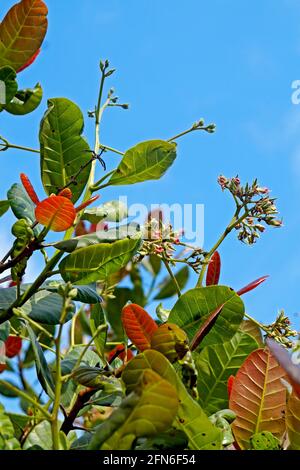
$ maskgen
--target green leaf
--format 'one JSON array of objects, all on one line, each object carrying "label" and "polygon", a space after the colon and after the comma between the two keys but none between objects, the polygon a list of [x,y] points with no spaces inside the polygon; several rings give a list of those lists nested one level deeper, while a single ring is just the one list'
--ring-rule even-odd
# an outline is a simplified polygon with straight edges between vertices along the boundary
[{"label": "green leaf", "polygon": [[176,157],[176,144],[167,142],[162,140],[153,140],[140,143],[134,147],[126,151],[118,167],[106,185],[127,185],[145,181],[148,180],[156,180],[160,178],[172,164]]},{"label": "green leaf", "polygon": [[35,358],[35,364],[36,368],[37,376],[41,385],[43,389],[51,399],[54,395],[53,392],[55,387],[51,373],[46,360],[42,349],[38,341],[34,332],[31,327],[27,323],[27,328],[29,336],[33,350]]},{"label": "green leaf", "polygon": [[210,421],[199,404],[190,396],[172,365],[159,351],[147,350],[129,361],[122,375],[122,380],[124,381],[128,393],[136,389],[142,372],[147,369],[151,369],[163,378],[169,382],[176,388],[180,404],[179,407],[176,420],[179,428],[184,431],[189,440],[189,448],[195,450],[209,449],[216,450],[221,448],[222,434]]},{"label": "green leaf", "polygon": [[[49,325],[58,325],[60,318],[63,304],[63,300],[61,296],[43,289],[34,294],[21,308],[22,312],[37,322]],[[4,313],[16,299],[16,287],[13,287],[0,289],[0,320],[1,318],[1,313]],[[28,288],[28,284],[24,284],[20,287],[22,293]],[[72,317],[72,312],[67,316],[66,321],[67,321]]]},{"label": "green leaf", "polygon": [[[177,291],[174,285],[174,281],[168,276],[162,284],[161,288],[159,292],[155,297],[154,300],[159,300],[171,297],[177,293]],[[178,271],[175,275],[178,285],[181,290],[184,288],[187,283],[189,276],[189,270],[187,266],[184,266],[183,268]]]},{"label": "green leaf", "polygon": [[81,217],[82,220],[86,220],[91,223],[96,224],[104,220],[107,222],[119,222],[123,220],[128,217],[128,209],[126,205],[122,201],[118,200],[113,200],[106,203],[97,207],[89,209],[86,209]]},{"label": "green leaf", "polygon": [[21,90],[18,91],[10,103],[5,105],[5,110],[11,114],[16,115],[25,115],[30,113],[34,111],[40,104],[42,100],[43,95],[43,91],[41,86],[38,82],[34,88]]},{"label": "green leaf", "polygon": [[[94,351],[90,350],[86,351],[79,365],[77,363],[85,347],[86,346],[75,346],[71,351],[67,353],[65,357],[61,363],[62,371],[62,375],[71,374],[75,366],[85,366],[94,367],[99,364],[100,360],[98,355]],[[103,365],[105,364],[100,364]]]},{"label": "green leaf", "polygon": [[114,298],[110,298],[107,300],[106,311],[107,315],[107,319],[115,335],[117,340],[124,341],[124,331],[121,319],[121,313],[122,309],[129,301],[134,302],[134,293],[131,289],[124,287],[117,287],[114,291]]},{"label": "green leaf", "polygon": [[93,245],[97,245],[100,243],[112,243],[118,240],[136,238],[134,239],[140,239],[141,237],[140,225],[136,224],[131,223],[131,224],[119,226],[108,230],[99,230],[94,233],[80,236],[67,240],[63,240],[59,242],[54,243],[54,248],[71,253],[77,249],[87,247]]},{"label": "green leaf", "polygon": [[[88,304],[95,304],[102,301],[101,297],[97,291],[97,287],[96,282],[88,285],[82,286],[78,286],[74,285],[73,287],[77,290],[77,295],[72,300]],[[51,292],[57,292],[58,287],[63,283],[59,281],[51,281],[42,285],[44,288]]]},{"label": "green leaf", "polygon": [[205,322],[209,316],[219,308],[223,306],[222,310],[212,328],[201,343],[202,347],[213,344],[223,343],[225,341],[230,340],[238,329],[243,319],[244,313],[244,304],[238,295],[228,287],[224,286],[211,286],[207,287],[191,289],[181,296],[176,303],[171,311],[168,321],[175,323],[185,331],[191,340],[199,329]]},{"label": "green leaf", "polygon": [[38,446],[44,450],[52,450],[53,445],[52,442],[51,423],[47,420],[42,421],[34,427],[27,437],[24,443],[23,448],[25,450],[27,450],[34,446]]},{"label": "green leaf", "polygon": [[5,214],[10,207],[10,204],[8,200],[1,200],[0,203],[0,217]]},{"label": "green leaf", "polygon": [[199,403],[207,414],[212,414],[228,407],[228,401],[227,382],[230,375],[235,375],[238,370],[250,353],[259,347],[258,343],[249,334],[238,331],[230,341],[205,347],[200,354],[195,353],[194,358],[198,372],[198,381]]},{"label": "green leaf", "polygon": [[0,450],[20,450],[20,444],[14,436],[14,428],[12,423],[2,404],[0,404]]},{"label": "green leaf", "polygon": [[181,449],[183,450],[187,448],[188,442],[185,434],[181,431],[175,429],[171,429],[170,431],[158,434],[156,436],[146,439],[144,439],[142,443],[138,443],[134,450],[157,450],[157,451],[161,450],[172,449],[172,450],[176,449],[177,451]]},{"label": "green leaf", "polygon": [[59,267],[60,272],[65,282],[69,281],[80,285],[102,280],[106,280],[110,274],[117,272],[129,262],[140,246],[140,240],[130,239],[124,239],[110,244],[104,243],[96,245],[92,245],[85,248],[80,248],[66,257],[60,262]]},{"label": "green leaf", "polygon": [[35,220],[35,207],[34,205],[21,185],[16,183],[12,185],[7,194],[7,197],[11,208],[16,218],[21,219],[26,219],[29,223],[33,224]]},{"label": "green leaf", "polygon": [[107,394],[118,394],[122,393],[122,386],[119,379],[113,376],[107,376],[103,374],[103,369],[97,367],[93,367],[81,366],[73,371],[72,376],[74,382],[85,387],[93,388],[96,390],[101,390]]},{"label": "green leaf", "polygon": [[[3,322],[5,323],[0,324],[0,341],[3,342],[8,338],[10,330],[10,325],[9,321]],[[0,293],[1,295],[1,290]]]},{"label": "green leaf", "polygon": [[[7,387],[5,385],[1,380],[0,383],[0,395],[1,395],[7,398],[17,398],[18,396],[18,394],[11,390]],[[12,385],[17,388],[17,385],[11,381],[10,380],[6,380],[5,383]]]},{"label": "green leaf", "polygon": [[[93,337],[98,328],[103,325],[107,325],[105,316],[101,304],[97,302],[97,304],[93,306],[90,316],[90,326]],[[105,361],[105,349],[107,337],[107,328],[98,333],[94,340],[95,345],[98,353],[101,358]]]},{"label": "green leaf", "polygon": [[250,320],[244,320],[241,324],[239,329],[243,332],[248,334],[255,339],[258,344],[258,347],[262,348],[263,346],[264,348],[264,343],[261,331],[259,327],[253,322]]},{"label": "green leaf", "polygon": [[97,428],[90,444],[89,449],[94,450],[100,449],[105,450],[130,450],[136,438],[154,436],[169,429],[176,415],[178,407],[178,399],[176,390],[169,382],[165,380],[152,370],[148,369],[141,374],[139,383],[136,389],[126,398],[122,402],[119,408],[101,425]]},{"label": "green leaf", "polygon": [[[91,160],[91,153],[87,142],[81,135],[83,131],[84,124],[82,112],[77,105],[65,98],[48,99],[48,108],[41,122],[40,135],[41,161],[41,176],[44,187],[47,194],[56,193],[59,188],[65,187],[79,170]],[[72,201],[75,203],[78,200],[84,189],[88,180],[90,169],[88,164],[80,174],[76,184],[71,187],[73,195]]]},{"label": "green leaf", "polygon": [[29,421],[32,419],[30,416],[13,413],[7,413],[12,424],[13,424],[15,437],[19,439],[22,437],[24,430],[27,426]]},{"label": "green leaf", "polygon": [[0,68],[0,84],[2,85],[0,89],[0,110],[6,105],[10,102],[17,92],[18,86],[16,79],[16,73],[14,69],[9,66],[5,66]]}]

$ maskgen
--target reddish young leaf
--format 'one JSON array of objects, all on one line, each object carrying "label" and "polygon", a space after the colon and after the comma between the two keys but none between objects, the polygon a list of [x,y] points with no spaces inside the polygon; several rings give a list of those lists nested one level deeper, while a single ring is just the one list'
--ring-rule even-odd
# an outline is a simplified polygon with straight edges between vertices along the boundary
[{"label": "reddish young leaf", "polygon": [[143,308],[136,304],[127,304],[122,310],[122,320],[123,326],[128,337],[137,348],[141,351],[151,348],[151,338],[154,332],[158,327],[154,320],[152,318]]},{"label": "reddish young leaf", "polygon": [[236,293],[240,296],[254,289],[266,280],[269,276],[267,275],[259,278],[242,288]]},{"label": "reddish young leaf", "polygon": [[97,196],[94,196],[87,201],[82,203],[83,204],[81,204],[76,208],[76,212],[79,212],[80,211],[86,207],[91,204],[99,198],[99,195],[95,195]]},{"label": "reddish young leaf", "polygon": [[211,258],[207,268],[206,283],[207,286],[214,285],[218,285],[220,276],[221,266],[221,259],[218,251],[215,251]]},{"label": "reddish young leaf", "polygon": [[249,449],[251,435],[265,431],[270,431],[278,440],[282,438],[286,430],[285,420],[286,400],[286,388],[283,383],[282,379],[286,377],[285,372],[280,366],[269,350],[259,349],[252,352],[245,361],[237,373],[233,382],[229,404],[229,408],[236,414],[236,418],[232,424],[232,430],[235,438],[239,446],[243,449]]},{"label": "reddish young leaf", "polygon": [[58,193],[58,197],[59,196],[65,197],[71,200],[73,196],[72,191],[71,192],[70,188],[66,188],[62,190]]},{"label": "reddish young leaf", "polygon": [[228,379],[227,384],[228,398],[230,399],[231,394],[233,385],[235,378],[232,374]]},{"label": "reddish young leaf", "polygon": [[48,24],[47,21],[47,7],[42,0],[22,0],[13,6],[8,12],[0,25],[0,66],[8,65],[12,67],[16,70],[22,69],[33,57],[40,48],[46,33]]},{"label": "reddish young leaf", "polygon": [[267,338],[266,343],[270,350],[281,366],[286,372],[289,380],[296,394],[300,397],[300,367],[299,354],[295,354],[294,361],[292,356],[288,352],[286,348],[285,348],[277,342],[270,338]]},{"label": "reddish young leaf", "polygon": [[195,350],[203,340],[205,337],[210,331],[214,325],[216,321],[224,306],[224,304],[223,304],[218,307],[212,312],[201,326],[194,336],[190,344],[190,347],[191,351]]},{"label": "reddish young leaf", "polygon": [[41,48],[39,48],[27,62],[17,70],[17,73],[19,73],[29,67],[36,59],[40,53],[41,52]]},{"label": "reddish young leaf", "polygon": [[[6,351],[5,344],[6,343],[1,342],[0,345],[0,360],[2,361],[1,357],[1,355],[4,359]],[[6,370],[7,366],[5,362],[1,362],[0,363],[0,373],[1,373]]]},{"label": "reddish young leaf", "polygon": [[108,357],[108,362],[111,363],[116,357],[120,358],[123,362],[129,362],[134,356],[131,350],[129,349],[127,349],[127,354],[126,356],[125,346],[121,344],[119,344],[113,349],[109,352]]},{"label": "reddish young leaf", "polygon": [[12,358],[19,354],[20,350],[21,352],[22,344],[22,339],[19,337],[9,336],[5,342],[5,354],[8,358]]},{"label": "reddish young leaf", "polygon": [[73,204],[68,198],[61,196],[57,196],[53,195],[44,200],[37,205],[35,212],[35,217],[38,222],[56,232],[64,231],[71,227],[75,219],[76,215],[75,209]]},{"label": "reddish young leaf", "polygon": [[32,202],[36,205],[40,202],[38,197],[28,177],[23,173],[21,173],[20,176],[21,181],[28,195]]}]

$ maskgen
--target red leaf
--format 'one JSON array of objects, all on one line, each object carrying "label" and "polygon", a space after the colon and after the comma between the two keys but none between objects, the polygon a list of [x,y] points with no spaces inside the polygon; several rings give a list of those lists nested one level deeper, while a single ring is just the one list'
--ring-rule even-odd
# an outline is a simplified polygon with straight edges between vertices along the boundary
[{"label": "red leaf", "polygon": [[39,48],[27,62],[17,70],[17,73],[19,73],[30,66],[36,59],[40,53],[41,52],[41,48]]},{"label": "red leaf", "polygon": [[122,320],[123,326],[128,337],[137,348],[141,351],[151,348],[151,337],[154,332],[158,327],[154,320],[152,318],[143,308],[136,304],[127,304],[122,310]]},{"label": "red leaf", "polygon": [[[4,357],[6,352],[5,349],[6,349],[5,347],[5,343],[0,343],[0,356]],[[6,370],[7,367],[6,362],[0,362],[0,373],[1,373],[5,370]]]},{"label": "red leaf", "polygon": [[269,276],[267,275],[265,276],[263,276],[254,281],[237,291],[237,294],[240,296],[254,289],[266,280]]},{"label": "red leaf", "polygon": [[35,211],[35,215],[38,222],[56,232],[64,231],[71,227],[75,219],[76,215],[75,209],[73,204],[68,198],[61,196],[57,196],[53,195],[44,200],[38,204]]},{"label": "red leaf", "polygon": [[97,196],[94,196],[87,201],[82,203],[83,204],[81,204],[76,208],[76,212],[79,212],[80,211],[86,207],[91,204],[99,198],[99,195],[95,195]]},{"label": "red leaf", "polygon": [[19,337],[9,336],[5,342],[5,353],[8,358],[12,358],[19,354],[20,350],[21,352],[22,344],[22,339]]},{"label": "red leaf", "polygon": [[126,355],[125,346],[121,344],[119,344],[113,349],[109,352],[108,358],[108,362],[110,363],[117,357],[119,357],[122,361],[127,363],[131,359],[134,357],[134,356],[131,350],[129,349],[127,349],[127,358]]},{"label": "red leaf", "polygon": [[21,173],[20,176],[21,181],[26,191],[32,202],[36,205],[40,202],[38,197],[28,177],[23,173]]},{"label": "red leaf", "polygon": [[227,384],[228,398],[230,399],[232,389],[235,378],[232,374],[228,379]]},{"label": "red leaf", "polygon": [[272,354],[276,359],[281,366],[286,372],[288,376],[290,382],[295,392],[300,398],[300,369],[299,354],[296,353],[294,360],[294,362],[292,356],[288,352],[286,348],[285,348],[277,342],[270,338],[267,338],[266,343]]},{"label": "red leaf", "polygon": [[197,348],[204,338],[207,335],[214,325],[217,319],[223,308],[224,304],[220,305],[222,306],[217,307],[217,309],[211,313],[204,323],[201,325],[199,329],[194,336],[191,342],[190,347],[191,351],[195,350]]},{"label": "red leaf", "polygon": [[215,251],[212,256],[208,265],[207,273],[206,278],[206,284],[207,286],[214,285],[218,285],[219,280],[220,276],[221,266],[221,259],[218,251]]}]

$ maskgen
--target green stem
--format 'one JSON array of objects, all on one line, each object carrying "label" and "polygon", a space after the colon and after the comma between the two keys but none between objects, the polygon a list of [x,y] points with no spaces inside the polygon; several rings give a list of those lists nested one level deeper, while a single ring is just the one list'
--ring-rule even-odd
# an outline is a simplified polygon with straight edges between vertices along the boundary
[{"label": "green stem", "polygon": [[246,318],[252,322],[261,329],[268,334],[269,334],[269,330],[261,323],[245,312],[244,315]]},{"label": "green stem", "polygon": [[237,208],[236,212],[232,220],[220,237],[209,252],[207,254],[204,259],[202,268],[200,272],[196,287],[202,287],[203,282],[207,267],[210,260],[215,251],[218,249],[221,244],[225,239],[230,232],[247,217],[248,213],[247,211],[240,217],[238,219],[238,215],[241,208]]},{"label": "green stem", "polygon": [[55,341],[56,349],[56,374],[55,389],[54,393],[55,395],[52,413],[51,418],[51,427],[53,446],[53,450],[59,450],[59,425],[58,418],[60,406],[61,392],[62,388],[61,371],[61,361],[60,350],[61,340],[63,329],[63,323],[60,323],[58,335]]},{"label": "green stem", "polygon": [[193,126],[188,129],[178,134],[167,140],[167,142],[172,142],[187,134],[188,134],[197,130],[208,131],[208,127],[197,127]]},{"label": "green stem", "polygon": [[102,188],[105,187],[109,186],[109,183],[107,183],[103,185],[101,185],[107,178],[113,174],[116,170],[114,169],[107,173],[99,180],[92,186],[90,188],[91,191],[93,192],[97,191]]},{"label": "green stem", "polygon": [[103,149],[107,151],[109,151],[117,154],[123,156],[124,154],[124,152],[122,152],[116,149],[106,145],[101,144],[99,147],[100,150]]},{"label": "green stem", "polygon": [[52,418],[51,417],[50,413],[39,403],[35,401],[36,400],[26,393],[20,390],[16,387],[10,383],[3,380],[0,380],[0,385],[3,386],[9,390],[25,400],[30,403],[36,408],[48,419]]},{"label": "green stem", "polygon": [[39,150],[28,147],[21,146],[17,145],[11,144],[7,142],[8,143],[2,144],[0,144],[0,147],[4,147],[3,148],[2,152],[4,149],[6,150],[10,148],[13,149],[21,150],[33,153],[38,153],[39,155],[40,151]]},{"label": "green stem", "polygon": [[162,259],[165,266],[173,282],[177,292],[179,298],[181,295],[181,291],[176,278],[173,273],[170,267],[167,259],[163,256],[162,255]]}]

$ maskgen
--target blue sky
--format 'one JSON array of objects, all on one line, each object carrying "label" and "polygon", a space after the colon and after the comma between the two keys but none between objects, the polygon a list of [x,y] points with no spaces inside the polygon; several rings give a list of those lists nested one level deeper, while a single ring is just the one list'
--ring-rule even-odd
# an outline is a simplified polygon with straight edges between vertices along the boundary
[{"label": "blue sky", "polygon": [[[31,68],[20,74],[19,82],[22,87],[32,86],[39,80],[45,89],[43,105],[31,115],[17,118],[4,113],[0,116],[0,133],[15,143],[37,147],[39,122],[46,107],[46,98],[63,96],[75,101],[85,113],[94,107],[98,85],[98,64],[100,58],[108,58],[117,71],[111,81],[122,101],[131,103],[130,111],[110,110],[104,118],[101,137],[104,143],[124,150],[144,139],[167,138],[188,127],[200,117],[217,124],[217,132],[213,135],[194,133],[180,140],[178,158],[163,180],[130,187],[119,187],[102,191],[102,201],[117,198],[119,194],[128,196],[129,202],[160,203],[205,203],[205,245],[208,249],[216,240],[232,216],[233,206],[229,196],[221,192],[216,180],[220,172],[230,177],[238,174],[243,182],[258,178],[262,185],[270,187],[284,220],[284,229],[267,231],[255,247],[244,246],[232,235],[222,246],[222,283],[238,288],[264,274],[269,274],[270,278],[265,284],[244,298],[248,313],[261,320],[271,322],[280,308],[285,308],[299,330],[299,302],[297,291],[300,279],[299,223],[300,169],[300,107],[291,103],[292,82],[300,78],[300,4],[295,0],[187,0],[126,0],[48,0],[49,14],[49,31],[40,57]],[[11,151],[1,154],[1,199],[22,170],[28,174],[42,194],[39,176],[39,164],[37,155]],[[7,215],[0,221],[2,252],[9,241],[7,227],[12,218]],[[93,146],[93,122],[86,117],[85,134]],[[0,10],[2,16],[14,2],[2,0]],[[28,280],[39,267],[36,261],[31,268]],[[106,159],[116,162],[118,157],[110,153]]]}]

